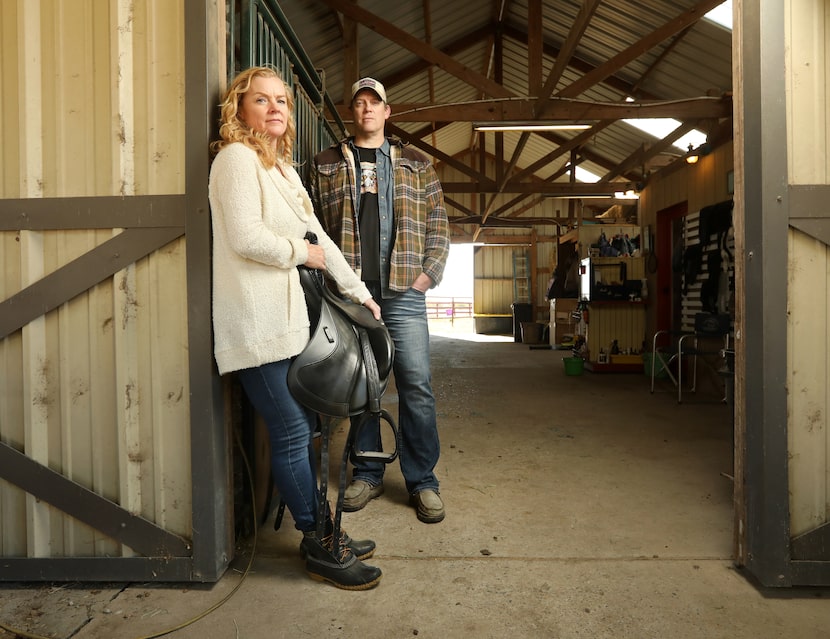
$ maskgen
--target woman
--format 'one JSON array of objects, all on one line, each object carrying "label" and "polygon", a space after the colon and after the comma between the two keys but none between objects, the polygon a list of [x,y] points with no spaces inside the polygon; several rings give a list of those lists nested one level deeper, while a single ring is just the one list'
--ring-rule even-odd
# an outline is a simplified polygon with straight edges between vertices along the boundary
[{"label": "woman", "polygon": [[[380,308],[316,219],[308,196],[292,163],[292,150],[296,132],[293,116],[294,98],[277,72],[267,67],[255,67],[242,72],[232,81],[221,107],[220,140],[211,145],[217,153],[211,168],[209,187],[213,232],[213,323],[216,361],[221,375],[235,371],[250,401],[268,425],[272,453],[271,466],[275,484],[303,535],[300,550],[311,578],[328,581],[341,588],[359,590],[375,587],[381,578],[381,571],[360,561],[374,553],[374,541],[354,541],[344,533],[334,540],[330,515],[323,540],[315,534],[318,493],[312,435],[316,417],[296,401],[287,389],[286,374],[293,357],[301,352],[309,340],[309,318],[296,266],[324,269],[345,296],[368,307],[379,320]],[[303,238],[310,230],[320,242],[314,246]]]}]

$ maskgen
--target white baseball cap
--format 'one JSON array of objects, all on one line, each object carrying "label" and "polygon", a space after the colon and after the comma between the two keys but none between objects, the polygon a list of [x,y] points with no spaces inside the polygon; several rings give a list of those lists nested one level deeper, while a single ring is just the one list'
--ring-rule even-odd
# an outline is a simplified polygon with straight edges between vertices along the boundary
[{"label": "white baseball cap", "polygon": [[369,77],[365,77],[352,84],[352,102],[354,99],[356,94],[360,91],[366,89],[374,91],[381,99],[385,104],[387,100],[386,92],[384,86],[378,81]]}]

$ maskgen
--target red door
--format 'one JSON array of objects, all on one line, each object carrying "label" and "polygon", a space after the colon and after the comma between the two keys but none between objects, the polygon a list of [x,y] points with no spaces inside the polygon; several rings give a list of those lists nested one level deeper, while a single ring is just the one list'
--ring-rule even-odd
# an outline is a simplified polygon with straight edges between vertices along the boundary
[{"label": "red door", "polygon": [[657,263],[656,330],[668,330],[679,328],[680,300],[679,274],[674,272],[672,266],[675,256],[675,252],[682,249],[681,221],[687,214],[688,210],[687,201],[657,212],[656,254],[658,258]]}]

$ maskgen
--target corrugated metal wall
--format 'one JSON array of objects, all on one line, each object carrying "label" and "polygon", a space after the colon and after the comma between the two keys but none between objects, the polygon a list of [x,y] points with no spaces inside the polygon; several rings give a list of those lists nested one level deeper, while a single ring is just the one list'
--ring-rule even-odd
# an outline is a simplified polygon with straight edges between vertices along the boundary
[{"label": "corrugated metal wall", "polygon": [[[474,314],[479,315],[512,315],[511,305],[517,301],[526,302],[526,298],[518,300],[514,283],[514,258],[518,252],[525,256],[530,278],[529,289],[534,310],[534,320],[548,322],[549,308],[545,298],[549,280],[556,266],[558,239],[558,228],[556,224],[512,227],[491,227],[474,238],[475,225],[453,223],[453,242],[471,241],[475,240],[484,244],[476,248],[474,266]],[[467,210],[479,216],[489,205],[491,213],[515,200],[515,194],[494,195],[490,194],[450,194],[446,195],[466,210],[462,211],[450,204],[446,207],[450,218],[464,216]],[[528,205],[521,215],[509,219],[520,224],[522,217],[551,218],[558,213],[553,210],[555,200],[545,199],[534,201],[528,197]],[[454,168],[438,163],[436,166],[441,182],[461,182],[470,178]],[[496,169],[492,158],[488,158],[487,175],[494,175]]]},{"label": "corrugated metal wall", "polygon": [[[733,142],[715,148],[710,154],[701,157],[696,165],[687,165],[658,179],[653,180],[641,194],[639,205],[640,219],[643,232],[650,231],[651,235],[656,237],[658,212],[685,201],[689,212],[696,212],[705,207],[734,197],[729,191],[729,175],[734,169]],[[650,338],[656,330],[656,306],[649,303],[646,314],[646,335]],[[657,291],[656,273],[646,270],[648,284],[650,291]],[[656,255],[657,260],[672,260],[672,255]]]},{"label": "corrugated metal wall", "polygon": [[[830,520],[830,436],[827,431],[830,412],[830,248],[825,237],[820,239],[790,227],[787,249],[789,254],[787,349],[787,397],[791,536],[820,528]],[[787,154],[790,185],[809,185],[816,193],[823,187],[826,195],[830,177],[830,110],[827,79],[830,74],[830,5],[826,2],[788,2],[785,30],[786,45],[788,145]],[[830,217],[830,202],[819,196],[819,208],[826,222]],[[807,213],[803,211],[791,211],[791,216]]]},{"label": "corrugated metal wall", "polygon": [[[185,244],[182,237],[0,340],[0,439],[35,460],[170,531],[189,538],[191,530],[190,434]],[[36,2],[4,0],[0,5],[0,199],[85,197],[183,194],[185,181],[184,32],[184,0],[57,0]],[[129,556],[132,551],[0,479],[0,553],[4,556]],[[119,233],[119,229],[46,230],[0,232],[0,300],[5,300]]]},{"label": "corrugated metal wall", "polygon": [[474,313],[488,315],[511,315],[511,305],[514,301],[513,286],[513,247],[495,247],[481,246],[474,251]]},{"label": "corrugated metal wall", "polygon": [[709,154],[701,157],[696,165],[688,165],[659,179],[653,180],[641,194],[639,203],[640,219],[643,226],[650,225],[654,228],[657,212],[680,202],[688,201],[688,211],[697,211],[704,207],[731,198],[728,187],[728,175],[733,169],[733,143],[729,142],[716,148]]}]

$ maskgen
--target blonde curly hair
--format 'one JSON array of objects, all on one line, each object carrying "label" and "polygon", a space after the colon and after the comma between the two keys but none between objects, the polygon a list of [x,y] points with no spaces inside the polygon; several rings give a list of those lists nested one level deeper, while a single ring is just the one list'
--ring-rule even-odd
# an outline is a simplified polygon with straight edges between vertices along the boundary
[{"label": "blonde curly hair", "polygon": [[[293,147],[296,136],[296,127],[294,119],[295,100],[292,92],[280,73],[273,68],[262,66],[247,69],[239,73],[232,81],[221,104],[220,128],[219,132],[221,139],[210,144],[214,154],[231,143],[239,142],[256,151],[263,165],[267,168],[273,168],[278,161],[288,164],[292,162]],[[279,139],[275,149],[272,136],[254,131],[239,117],[239,108],[241,100],[250,88],[252,81],[255,77],[274,78],[284,83],[289,113],[285,133]]]}]

